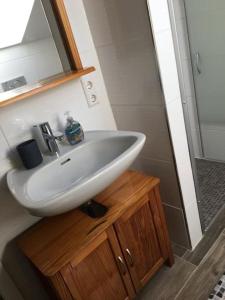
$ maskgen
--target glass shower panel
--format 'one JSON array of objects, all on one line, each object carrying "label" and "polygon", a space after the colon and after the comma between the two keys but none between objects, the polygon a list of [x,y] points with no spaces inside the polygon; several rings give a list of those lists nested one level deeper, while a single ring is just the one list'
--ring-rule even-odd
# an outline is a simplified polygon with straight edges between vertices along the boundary
[{"label": "glass shower panel", "polygon": [[193,69],[197,102],[198,111],[202,138],[203,148],[205,158],[221,161],[225,161],[225,0],[185,0],[190,43]]}]

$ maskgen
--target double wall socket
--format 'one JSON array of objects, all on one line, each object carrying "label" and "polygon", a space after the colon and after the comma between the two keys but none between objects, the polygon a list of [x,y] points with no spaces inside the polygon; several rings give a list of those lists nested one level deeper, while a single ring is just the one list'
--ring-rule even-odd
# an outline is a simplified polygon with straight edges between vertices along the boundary
[{"label": "double wall socket", "polygon": [[26,78],[23,76],[19,76],[21,77],[14,78],[5,82],[1,83],[2,88],[4,92],[12,90],[23,86],[27,84]]},{"label": "double wall socket", "polygon": [[92,107],[99,103],[98,98],[97,92],[95,88],[94,82],[94,75],[90,74],[91,75],[86,75],[81,78],[81,81],[83,88],[87,101],[89,107]]}]

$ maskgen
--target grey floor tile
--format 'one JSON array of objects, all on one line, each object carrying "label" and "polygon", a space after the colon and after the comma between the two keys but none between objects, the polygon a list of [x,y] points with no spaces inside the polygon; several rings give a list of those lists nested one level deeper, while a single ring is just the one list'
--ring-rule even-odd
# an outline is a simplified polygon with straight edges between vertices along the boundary
[{"label": "grey floor tile", "polygon": [[221,233],[221,235],[217,241],[213,246],[192,275],[187,282],[184,287],[175,299],[178,300],[191,300],[189,299],[198,300],[207,300],[210,293],[218,281],[225,270],[225,235]]},{"label": "grey floor tile", "polygon": [[197,174],[199,190],[199,198],[200,216],[201,222],[204,228],[207,229],[221,208],[225,203],[225,163],[206,160],[204,159],[196,159]]},{"label": "grey floor tile", "polygon": [[197,265],[201,262],[203,258],[207,253],[213,244],[217,239],[225,227],[225,207],[223,207],[209,228],[205,233],[203,238],[199,244],[194,250],[195,251],[189,251],[189,250],[185,253],[183,257],[185,259],[193,264]]},{"label": "grey floor tile", "polygon": [[179,257],[183,257],[183,256],[188,250],[188,249],[179,245],[175,243],[172,243],[172,247],[173,253]]},{"label": "grey floor tile", "polygon": [[174,300],[176,295],[184,285],[187,280],[196,267],[190,263],[183,260],[182,258],[176,257],[174,266],[171,268],[165,266],[154,276],[137,297],[138,300]]}]

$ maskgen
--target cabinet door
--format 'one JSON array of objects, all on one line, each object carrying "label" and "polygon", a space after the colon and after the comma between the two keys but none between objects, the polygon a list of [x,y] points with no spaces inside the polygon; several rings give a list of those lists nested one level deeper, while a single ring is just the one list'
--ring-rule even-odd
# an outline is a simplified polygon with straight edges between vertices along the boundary
[{"label": "cabinet door", "polygon": [[139,290],[158,269],[165,261],[164,256],[161,250],[160,243],[157,236],[156,228],[154,223],[149,201],[148,194],[139,201],[137,205],[128,210],[115,224],[116,231],[132,278],[136,290]]},{"label": "cabinet door", "polygon": [[93,242],[87,247],[83,251],[80,256],[75,259],[71,263],[61,270],[61,274],[74,299],[91,300],[121,300],[134,298],[134,289],[121,251],[117,240],[115,234],[113,227],[102,234]]}]

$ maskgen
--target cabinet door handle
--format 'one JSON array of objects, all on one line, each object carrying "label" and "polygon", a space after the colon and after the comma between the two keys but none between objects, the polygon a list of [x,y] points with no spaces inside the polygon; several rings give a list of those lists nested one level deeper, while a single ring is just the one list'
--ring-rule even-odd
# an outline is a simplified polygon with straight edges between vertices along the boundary
[{"label": "cabinet door handle", "polygon": [[127,255],[129,264],[132,268],[134,266],[134,262],[133,258],[129,249],[127,248],[125,251]]},{"label": "cabinet door handle", "polygon": [[125,275],[126,275],[127,269],[126,271],[126,266],[122,258],[120,257],[122,256],[118,256],[117,258],[120,268],[122,274]]}]

